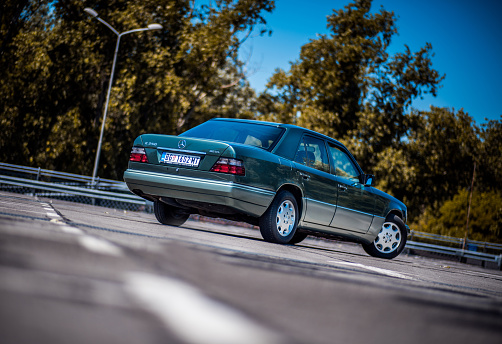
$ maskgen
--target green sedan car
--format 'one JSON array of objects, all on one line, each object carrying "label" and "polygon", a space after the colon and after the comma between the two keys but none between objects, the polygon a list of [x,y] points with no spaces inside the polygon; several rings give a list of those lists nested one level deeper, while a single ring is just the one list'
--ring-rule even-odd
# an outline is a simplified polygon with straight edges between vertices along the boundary
[{"label": "green sedan car", "polygon": [[361,243],[365,251],[372,256],[391,259],[397,256],[404,248],[408,236],[407,217],[407,208],[402,202],[372,186],[374,176],[365,174],[347,149],[337,140],[297,126],[257,121],[217,118],[206,122],[178,136],[146,134],[137,137],[132,147],[128,169],[124,172],[124,180],[132,192],[154,203],[155,216],[160,223],[173,226],[180,226],[193,214],[237,220],[259,226],[262,237],[269,242],[284,244],[297,244],[309,235],[329,237]]}]

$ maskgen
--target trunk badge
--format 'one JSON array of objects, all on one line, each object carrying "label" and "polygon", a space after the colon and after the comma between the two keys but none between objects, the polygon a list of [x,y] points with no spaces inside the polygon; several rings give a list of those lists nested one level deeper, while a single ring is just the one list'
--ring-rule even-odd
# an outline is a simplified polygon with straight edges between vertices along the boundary
[{"label": "trunk badge", "polygon": [[186,141],[187,140],[180,140],[178,143],[178,148],[183,149],[185,148],[187,144]]}]

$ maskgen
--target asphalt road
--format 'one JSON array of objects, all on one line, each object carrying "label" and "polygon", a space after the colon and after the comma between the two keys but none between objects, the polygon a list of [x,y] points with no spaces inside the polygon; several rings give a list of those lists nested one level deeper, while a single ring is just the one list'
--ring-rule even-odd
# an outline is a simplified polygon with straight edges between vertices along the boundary
[{"label": "asphalt road", "polygon": [[0,192],[0,343],[213,343],[217,344],[324,343],[502,343],[502,272],[472,266],[404,254],[390,261],[369,257],[358,245],[310,238],[296,246],[270,244],[263,241],[256,229],[190,220],[181,228],[159,225],[153,214],[130,212]]}]

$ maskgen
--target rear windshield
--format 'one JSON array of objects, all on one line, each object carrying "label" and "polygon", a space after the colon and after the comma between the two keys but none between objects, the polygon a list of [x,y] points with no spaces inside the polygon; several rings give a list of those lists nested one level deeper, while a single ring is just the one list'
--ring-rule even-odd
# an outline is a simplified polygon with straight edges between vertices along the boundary
[{"label": "rear windshield", "polygon": [[181,136],[208,139],[250,145],[268,150],[273,148],[283,133],[284,129],[263,124],[257,124],[240,122],[220,121],[208,121],[183,133]]}]

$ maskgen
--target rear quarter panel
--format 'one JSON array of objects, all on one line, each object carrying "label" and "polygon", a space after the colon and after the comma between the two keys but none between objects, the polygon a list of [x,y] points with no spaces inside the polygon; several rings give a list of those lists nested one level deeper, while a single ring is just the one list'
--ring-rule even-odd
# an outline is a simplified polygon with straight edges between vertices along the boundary
[{"label": "rear quarter panel", "polygon": [[246,171],[246,176],[238,177],[234,180],[238,183],[264,189],[275,192],[284,184],[291,184],[294,180],[294,175],[292,167],[292,163],[288,160],[259,148],[249,146],[232,144],[223,154],[223,156],[232,157],[243,160]]}]

